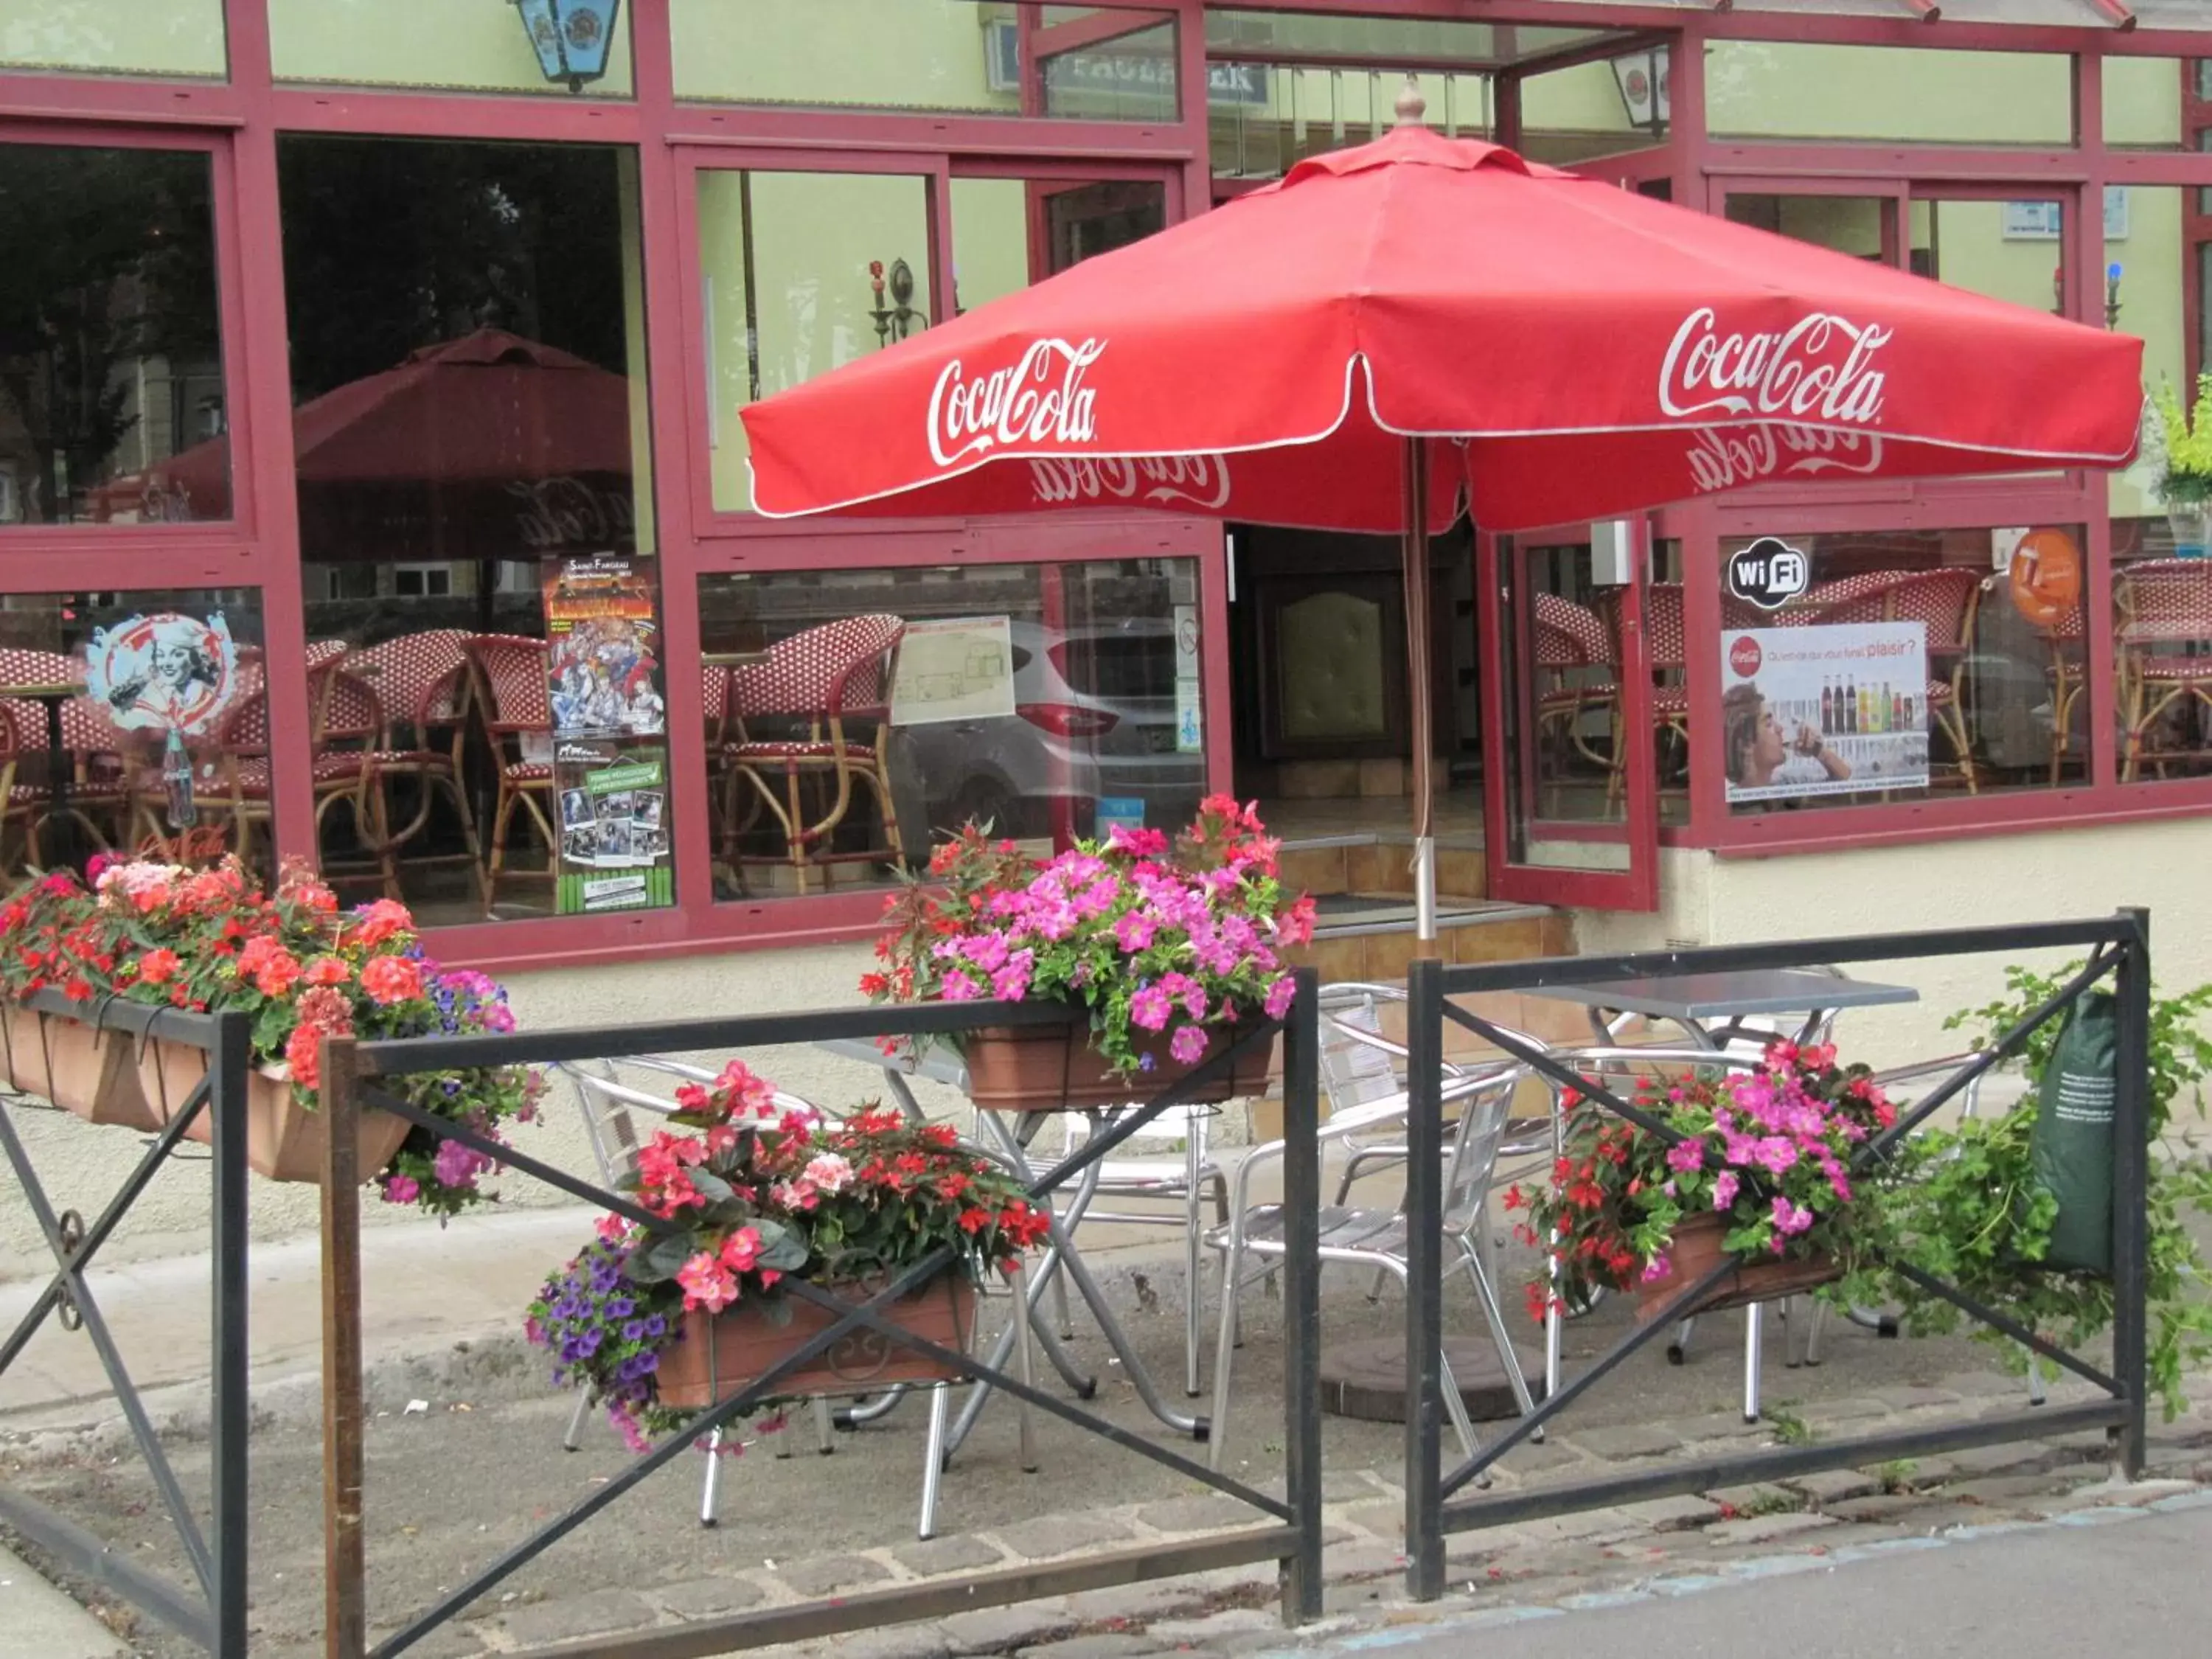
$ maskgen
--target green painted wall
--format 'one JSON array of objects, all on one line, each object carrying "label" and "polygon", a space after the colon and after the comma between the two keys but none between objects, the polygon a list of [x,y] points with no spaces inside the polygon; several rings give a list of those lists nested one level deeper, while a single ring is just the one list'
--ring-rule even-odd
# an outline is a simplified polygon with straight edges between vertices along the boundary
[{"label": "green painted wall", "polygon": [[2072,139],[2069,60],[2057,55],[1730,41],[1713,43],[1707,52],[1707,96],[1711,131],[1722,136],[1885,139],[1942,143],[2064,144]]},{"label": "green painted wall", "polygon": [[1020,110],[1018,90],[993,90],[988,83],[985,28],[989,21],[1012,15],[1012,5],[976,3],[972,0],[671,0],[675,86],[679,97],[738,101],[904,107],[1013,113]]},{"label": "green painted wall", "polygon": [[[515,8],[508,0],[268,0],[273,67],[278,78],[310,82],[463,88],[571,96],[567,86],[547,82]],[[633,91],[628,10],[624,10],[604,78],[586,88],[590,96],[627,98]],[[115,0],[118,4],[140,4],[145,0]]]},{"label": "green painted wall", "polygon": [[228,73],[226,40],[221,0],[0,0],[0,65],[13,69],[65,70],[222,78]]}]

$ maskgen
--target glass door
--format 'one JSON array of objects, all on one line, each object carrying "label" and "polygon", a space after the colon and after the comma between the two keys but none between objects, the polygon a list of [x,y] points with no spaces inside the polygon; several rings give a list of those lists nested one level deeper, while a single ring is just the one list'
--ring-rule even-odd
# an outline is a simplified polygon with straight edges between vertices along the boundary
[{"label": "glass door", "polygon": [[1485,804],[1489,891],[1496,898],[1595,908],[1649,910],[1656,908],[1658,745],[1662,738],[1686,746],[1688,721],[1680,586],[1649,586],[1650,525],[1642,520],[1593,526],[1587,540],[1483,535],[1477,538],[1477,582],[1485,745]]}]

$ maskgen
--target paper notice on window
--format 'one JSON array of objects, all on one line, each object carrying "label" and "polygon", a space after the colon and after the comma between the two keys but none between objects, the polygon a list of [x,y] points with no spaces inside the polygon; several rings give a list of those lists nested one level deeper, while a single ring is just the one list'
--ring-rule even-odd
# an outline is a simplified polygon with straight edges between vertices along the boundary
[{"label": "paper notice on window", "polygon": [[1928,661],[1924,626],[1917,622],[1723,630],[1722,733],[1728,802],[1735,804],[1929,787]]},{"label": "paper notice on window", "polygon": [[1016,710],[1010,618],[1000,617],[921,620],[908,624],[897,650],[890,701],[890,723],[899,726],[1011,717]]}]

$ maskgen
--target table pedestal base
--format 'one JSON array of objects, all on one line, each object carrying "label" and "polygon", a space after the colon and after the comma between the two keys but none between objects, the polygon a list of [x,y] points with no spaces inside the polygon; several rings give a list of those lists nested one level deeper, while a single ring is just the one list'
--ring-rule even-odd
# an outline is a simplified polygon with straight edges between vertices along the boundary
[{"label": "table pedestal base", "polygon": [[[1319,1359],[1322,1409],[1333,1414],[1364,1421],[1402,1423],[1406,1417],[1405,1343],[1401,1336],[1326,1345]],[[1471,1419],[1490,1421],[1518,1418],[1520,1411],[1492,1341],[1486,1335],[1446,1339],[1443,1348]],[[1516,1346],[1532,1395],[1540,1402],[1544,1395],[1542,1350]]]}]

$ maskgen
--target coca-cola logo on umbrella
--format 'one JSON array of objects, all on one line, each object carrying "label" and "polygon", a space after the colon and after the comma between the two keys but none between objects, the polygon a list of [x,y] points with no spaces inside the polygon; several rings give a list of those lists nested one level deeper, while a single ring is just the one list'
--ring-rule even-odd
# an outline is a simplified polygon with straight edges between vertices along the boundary
[{"label": "coca-cola logo on umbrella", "polygon": [[1054,449],[1078,449],[1093,443],[1095,392],[1083,383],[1087,372],[1105,352],[1108,342],[1090,337],[1076,344],[1057,337],[1030,342],[1015,363],[971,372],[959,358],[946,364],[933,389],[928,413],[928,438],[932,457],[939,467],[950,468],[968,459]]},{"label": "coca-cola logo on umbrella", "polygon": [[1833,313],[1810,313],[1784,331],[1723,332],[1713,307],[1693,310],[1680,325],[1665,354],[1659,384],[1660,408],[1671,418],[1708,420],[1721,417],[1852,426],[1876,426],[1881,413],[1886,376],[1872,364],[1893,331],[1875,323],[1857,324]]}]

